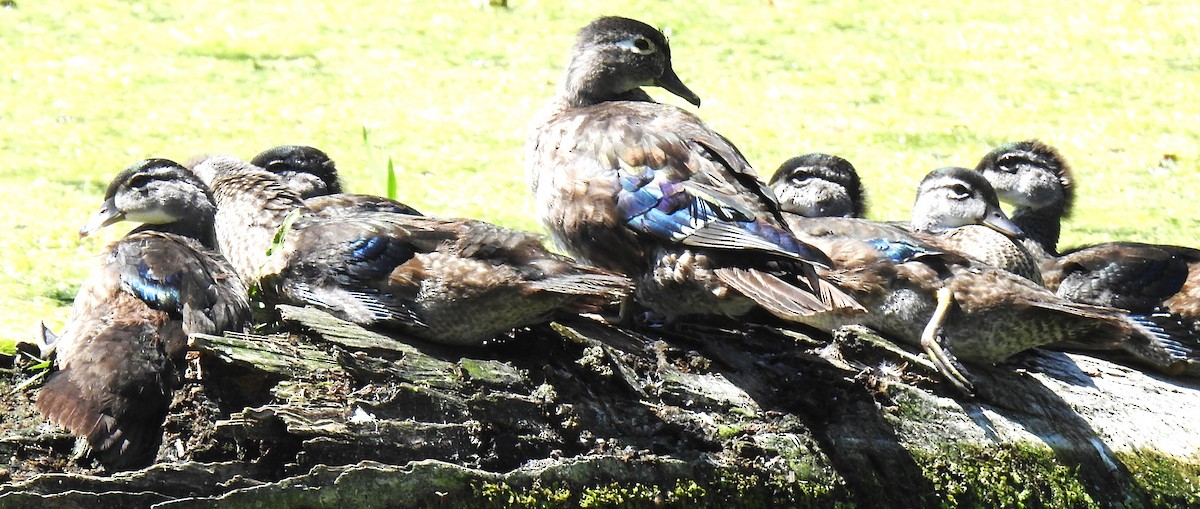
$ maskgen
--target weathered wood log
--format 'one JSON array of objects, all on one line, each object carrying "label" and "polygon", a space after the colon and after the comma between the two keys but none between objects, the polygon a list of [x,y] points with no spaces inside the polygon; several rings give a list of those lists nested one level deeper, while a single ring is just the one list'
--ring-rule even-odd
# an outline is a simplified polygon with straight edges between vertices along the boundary
[{"label": "weathered wood log", "polygon": [[[72,453],[69,439],[24,413],[25,428],[6,426],[0,452],[6,452],[9,482],[0,487],[0,507],[145,507],[517,507],[624,506],[636,507],[823,506],[842,502],[866,507],[980,506],[1179,507],[1200,503],[1200,394],[1195,380],[1172,380],[1085,355],[1032,351],[996,367],[971,367],[979,394],[965,397],[945,384],[919,355],[862,330],[848,329],[831,338],[765,325],[727,324],[662,331],[629,331],[580,316],[519,332],[477,348],[457,349],[372,332],[308,308],[278,307],[292,335],[195,337],[192,344],[201,354],[168,419],[159,465],[105,477]],[[29,390],[9,394],[10,406],[28,404]]]}]

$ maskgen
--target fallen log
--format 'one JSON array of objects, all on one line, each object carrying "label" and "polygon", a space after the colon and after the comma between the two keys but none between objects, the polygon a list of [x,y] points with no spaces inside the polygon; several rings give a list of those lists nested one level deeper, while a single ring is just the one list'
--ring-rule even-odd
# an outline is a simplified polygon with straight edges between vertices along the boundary
[{"label": "fallen log", "polygon": [[[868,507],[978,506],[1179,507],[1200,504],[1200,389],[1194,380],[1169,379],[1089,356],[1034,350],[996,367],[973,366],[977,395],[958,394],[919,356],[863,330],[845,329],[833,337],[765,325],[716,324],[659,331],[630,331],[582,316],[530,329],[473,349],[450,348],[372,332],[310,308],[278,307],[289,334],[267,336],[196,336],[192,346],[200,353],[171,410],[158,464],[140,471],[101,476],[69,438],[25,410],[33,389],[8,393],[12,422],[0,437],[8,482],[0,487],[1,507],[212,507],[562,507],[585,506],[672,507],[774,507],[846,504]],[[13,371],[7,379],[14,386],[23,375]]]}]

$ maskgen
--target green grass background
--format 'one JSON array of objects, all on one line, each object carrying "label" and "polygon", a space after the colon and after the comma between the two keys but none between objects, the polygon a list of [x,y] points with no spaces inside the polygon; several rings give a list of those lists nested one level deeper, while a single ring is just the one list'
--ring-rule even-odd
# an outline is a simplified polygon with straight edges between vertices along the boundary
[{"label": "green grass background", "polygon": [[[1060,148],[1075,167],[1079,185],[1077,212],[1066,228],[1066,243],[1124,239],[1197,245],[1197,160],[1200,150],[1200,6],[1193,0],[1091,4],[1050,0],[1002,2],[736,2],[728,0],[564,2],[514,0],[507,10],[466,1],[258,1],[158,2],[18,0],[0,13],[0,267],[0,338],[30,337],[39,318],[60,329],[75,291],[103,246],[132,227],[114,227],[96,239],[77,241],[76,232],[96,207],[111,176],[140,159],[157,156],[183,160],[199,153],[226,153],[247,157],[275,144],[298,143],[318,146],[336,158],[353,192],[383,193],[387,157],[398,165],[400,198],[431,214],[476,217],[513,227],[541,230],[533,219],[521,161],[528,120],[554,92],[576,30],[600,14],[622,14],[668,30],[678,75],[704,99],[698,114],[737,144],[766,177],[783,159],[806,151],[825,151],[845,156],[857,166],[870,189],[872,218],[905,218],[916,182],[929,170],[946,165],[972,166],[992,145],[1037,136]],[[654,95],[674,104],[689,106],[656,90]]]}]

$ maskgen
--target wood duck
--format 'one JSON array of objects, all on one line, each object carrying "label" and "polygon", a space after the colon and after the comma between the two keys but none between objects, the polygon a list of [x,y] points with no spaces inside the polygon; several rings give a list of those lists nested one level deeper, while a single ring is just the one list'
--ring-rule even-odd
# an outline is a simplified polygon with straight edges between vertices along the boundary
[{"label": "wood duck", "polygon": [[326,215],[312,213],[300,196],[283,184],[278,176],[232,157],[214,157],[197,166],[197,173],[213,176],[211,187],[217,207],[216,230],[218,244],[247,284],[260,286],[267,302],[313,305],[354,323],[395,329],[434,342],[458,345],[477,344],[518,327],[542,322],[558,309],[573,312],[592,311],[627,294],[629,282],[624,276],[580,264],[544,250],[537,236],[472,220],[431,218],[371,210]]},{"label": "wood duck", "polygon": [[995,186],[1000,196],[1014,205],[1014,221],[1018,218],[1036,235],[1037,247],[1044,253],[1043,274],[1047,286],[1060,296],[1076,302],[1117,307],[1159,323],[1174,332],[1175,348],[1188,358],[1186,373],[1200,374],[1191,350],[1200,348],[1200,250],[1182,246],[1158,245],[1130,242],[1112,242],[1074,248],[1058,256],[1057,244],[1061,219],[1071,211],[1073,179],[1064,159],[1054,148],[1033,139],[999,146],[983,158],[977,168]]},{"label": "wood duck", "polygon": [[538,216],[560,247],[579,259],[633,276],[638,301],[669,320],[682,315],[741,315],[758,306],[786,320],[835,310],[855,313],[861,309],[844,292],[817,277],[813,267],[829,262],[822,253],[797,241],[786,229],[771,191],[758,178],[742,154],[728,140],[683,109],[654,102],[640,86],[659,86],[697,106],[701,100],[682,83],[672,68],[668,41],[659,31],[639,21],[618,17],[601,17],[580,30],[562,84],[546,111],[536,119],[527,147],[526,162]]},{"label": "wood duck", "polygon": [[213,334],[246,328],[251,316],[244,285],[221,256],[212,249],[214,205],[205,185],[177,163],[163,159],[147,159],[117,174],[107,191],[103,206],[80,231],[81,237],[124,219],[145,223],[109,247],[76,296],[68,324],[56,342],[58,368],[39,393],[36,406],[50,420],[87,439],[98,460],[110,471],[144,467],[153,461],[161,441],[161,427],[179,378],[189,333]]},{"label": "wood duck", "polygon": [[326,153],[313,147],[296,145],[285,145],[271,148],[257,155],[249,162],[253,165],[279,175],[283,183],[302,198],[312,213],[322,215],[336,215],[349,212],[374,211],[416,215],[422,215],[419,211],[399,201],[374,195],[344,193],[334,162]]},{"label": "wood duck", "polygon": [[996,193],[986,179],[976,172],[958,167],[947,167],[930,172],[919,185],[912,213],[911,226],[914,231],[932,234],[930,241],[942,250],[950,251],[976,259],[994,267],[1004,269],[1031,280],[1040,285],[1042,281],[1040,262],[1022,245],[1023,231],[1002,212]]},{"label": "wood duck", "polygon": [[1013,205],[1012,221],[1027,234],[1024,243],[1029,251],[1037,257],[1044,259],[1058,255],[1057,247],[1061,230],[1061,220],[1069,216],[1073,206],[1074,188],[1072,173],[1064,157],[1053,147],[1035,139],[1005,144],[997,147],[984,156],[975,168],[992,184],[1000,200]]},{"label": "wood duck", "polygon": [[833,262],[833,269],[821,269],[824,276],[848,290],[869,312],[849,319],[827,314],[805,322],[815,328],[831,331],[848,324],[862,324],[895,340],[921,346],[944,376],[958,388],[970,392],[971,383],[958,360],[971,364],[995,364],[1029,348],[1066,343],[1087,348],[1126,351],[1140,359],[1159,366],[1176,366],[1181,357],[1162,348],[1163,331],[1122,311],[1104,307],[1073,303],[1022,277],[950,251],[944,251],[927,235],[906,230],[893,223],[881,223],[845,217],[815,217],[796,224],[796,235],[827,253]]},{"label": "wood duck", "polygon": [[[1030,254],[1021,242],[1024,238],[1022,232],[1000,209],[996,194],[987,181],[974,172],[961,168],[949,167],[933,171],[924,178],[918,188],[910,222],[895,222],[892,227],[923,233],[922,240],[940,251],[954,252],[1015,273],[1041,284],[1040,260]],[[808,191],[811,179],[783,177],[788,167],[822,166],[826,168],[812,173],[837,172],[844,175],[855,173],[851,165],[835,156],[817,154],[807,163],[796,163],[794,158],[784,165],[772,180],[775,194],[788,197],[780,202],[790,229],[803,229],[803,217],[819,217],[811,212],[821,209],[822,195]],[[855,186],[839,187],[842,191],[829,192],[827,196],[837,194],[849,200],[848,209],[862,209],[862,192],[849,191]],[[841,176],[846,183],[852,180]]]},{"label": "wood duck", "polygon": [[864,216],[866,204],[864,188],[854,167],[849,161],[837,156],[820,153],[811,153],[788,159],[776,170],[769,183],[783,211],[806,217],[851,217],[860,218]]}]

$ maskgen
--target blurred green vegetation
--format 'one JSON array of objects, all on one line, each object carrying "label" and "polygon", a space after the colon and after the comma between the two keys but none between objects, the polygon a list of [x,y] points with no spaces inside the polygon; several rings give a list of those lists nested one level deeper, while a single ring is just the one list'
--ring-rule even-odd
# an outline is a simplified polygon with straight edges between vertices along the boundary
[{"label": "blurred green vegetation", "polygon": [[[1055,0],[1003,2],[755,2],[512,1],[507,9],[467,0],[443,2],[119,1],[72,2],[45,0],[0,9],[0,201],[0,244],[4,260],[0,286],[0,337],[33,337],[39,318],[58,330],[67,316],[70,300],[102,246],[130,228],[111,228],[96,240],[78,241],[76,231],[100,202],[107,181],[121,169],[147,156],[186,160],[199,153],[227,153],[248,158],[269,146],[294,142],[323,148],[337,160],[353,192],[386,193],[388,160],[393,160],[399,198],[430,214],[478,218],[536,231],[521,161],[528,121],[553,93],[577,29],[600,14],[620,14],[658,25],[670,34],[677,73],[705,101],[697,113],[739,145],[765,178],[787,157],[812,150],[840,154],[858,166],[870,191],[873,218],[905,218],[916,182],[929,170],[948,165],[972,166],[992,145],[1037,136],[1060,148],[1073,164],[1080,185],[1076,213],[1064,231],[1066,244],[1121,238],[1192,245],[1200,227],[1195,210],[1200,143],[1200,3],[1184,0],[1082,4]],[[664,101],[689,107],[678,99],[653,90]]]}]

